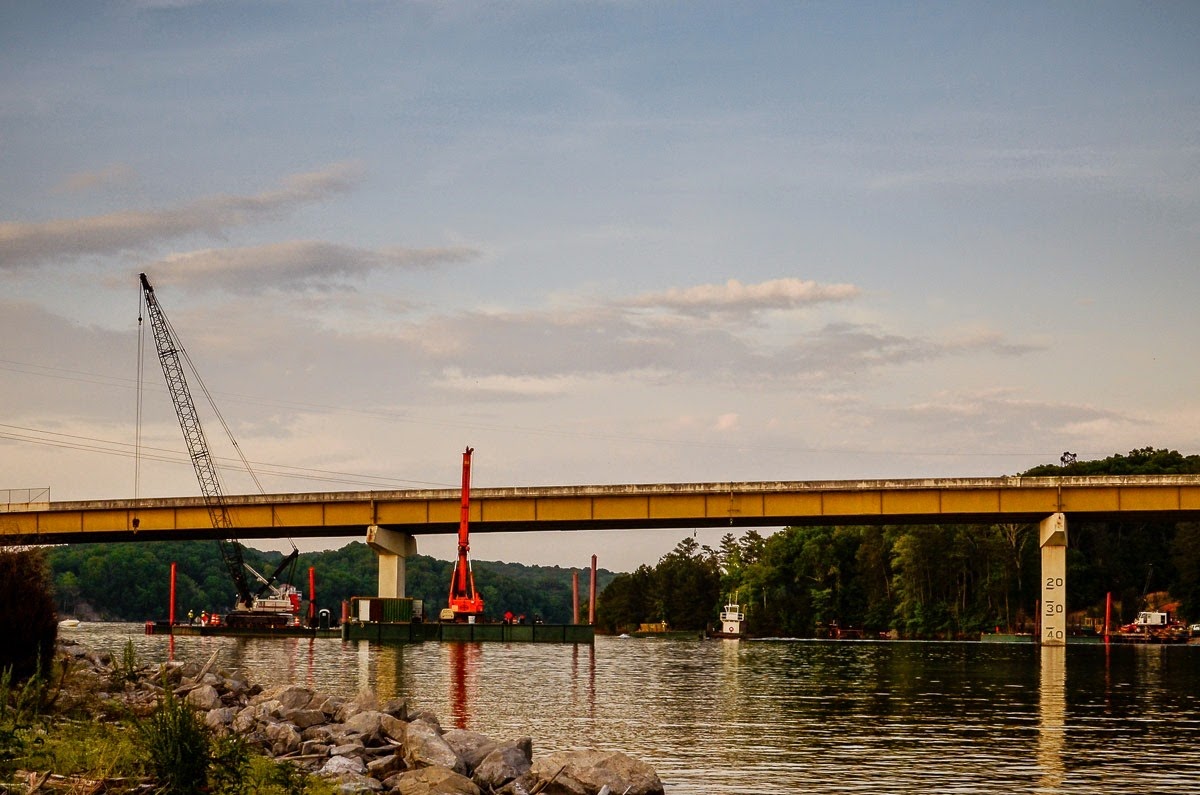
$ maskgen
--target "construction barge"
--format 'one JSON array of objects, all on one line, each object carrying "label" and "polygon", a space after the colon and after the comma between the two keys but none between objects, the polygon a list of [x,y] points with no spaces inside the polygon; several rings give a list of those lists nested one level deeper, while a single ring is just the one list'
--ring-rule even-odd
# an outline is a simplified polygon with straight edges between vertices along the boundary
[{"label": "construction barge", "polygon": [[145,626],[145,635],[195,636],[208,637],[212,636],[227,637],[272,638],[342,638],[342,629],[337,627],[316,627],[300,625],[239,627],[224,625],[206,625],[186,623],[182,624],[168,621],[146,621]]},{"label": "construction barge", "polygon": [[231,626],[226,623],[173,623],[169,621],[145,621],[145,634],[176,636],[270,638],[339,638],[345,641],[365,641],[377,643],[448,642],[474,642],[594,644],[594,626],[587,624],[550,624],[537,620],[528,623],[524,619],[500,622],[468,621],[425,621],[422,600],[407,598],[355,597],[344,608],[340,626],[330,626],[327,611],[323,609],[317,626],[293,623],[285,625]]},{"label": "construction barge", "polygon": [[547,624],[535,619],[532,623],[521,620],[486,622],[477,620],[457,621],[424,621],[422,601],[410,598],[356,597],[350,602],[343,618],[340,631],[343,640],[382,643],[399,643],[433,641],[450,642],[513,642],[594,644],[594,626],[587,624]]}]

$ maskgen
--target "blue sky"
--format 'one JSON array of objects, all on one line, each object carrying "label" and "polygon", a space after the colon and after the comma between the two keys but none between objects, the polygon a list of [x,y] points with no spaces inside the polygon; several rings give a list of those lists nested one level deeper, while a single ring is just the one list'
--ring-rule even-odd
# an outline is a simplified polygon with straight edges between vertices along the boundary
[{"label": "blue sky", "polygon": [[[270,492],[456,484],[460,450],[474,445],[476,486],[1002,475],[1054,461],[1067,449],[1089,459],[1146,445],[1200,451],[1200,383],[1194,353],[1200,292],[1200,7],[1190,3],[347,3],[159,2],[0,4],[0,489],[48,486],[62,500],[197,493],[155,361],[144,370],[142,442],[167,461],[143,461],[135,485],[138,272],[145,271],[238,440]],[[475,541],[475,557],[582,565],[596,548],[614,569],[652,563],[679,539],[679,532]],[[231,470],[225,490],[249,493],[253,484]]]}]

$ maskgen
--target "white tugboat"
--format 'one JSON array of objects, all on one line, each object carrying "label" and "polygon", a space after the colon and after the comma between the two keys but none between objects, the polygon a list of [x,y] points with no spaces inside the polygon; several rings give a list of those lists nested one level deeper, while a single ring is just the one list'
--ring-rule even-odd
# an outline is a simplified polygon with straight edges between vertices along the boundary
[{"label": "white tugboat", "polygon": [[746,637],[745,625],[746,621],[745,615],[740,609],[736,599],[726,604],[720,615],[720,628],[714,631],[709,631],[708,636],[714,638],[741,639]]}]

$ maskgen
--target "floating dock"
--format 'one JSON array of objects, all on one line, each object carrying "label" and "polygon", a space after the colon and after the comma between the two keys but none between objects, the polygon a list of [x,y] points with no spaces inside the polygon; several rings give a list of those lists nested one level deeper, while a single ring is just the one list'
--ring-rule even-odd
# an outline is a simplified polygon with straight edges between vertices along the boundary
[{"label": "floating dock", "polygon": [[231,627],[223,625],[172,624],[168,621],[147,621],[145,625],[145,635],[198,636],[208,637],[213,636],[247,637],[260,638],[342,638],[342,628],[297,626],[293,625],[280,627]]},{"label": "floating dock", "polygon": [[368,622],[350,621],[341,626],[343,640],[364,640],[377,643],[395,643],[432,641],[455,642],[511,642],[594,644],[594,627],[590,625],[560,624],[449,623],[433,622]]},{"label": "floating dock", "polygon": [[363,640],[379,643],[399,643],[433,641],[452,642],[512,642],[594,644],[594,626],[585,624],[510,623],[472,622],[425,622],[421,601],[408,598],[354,597],[348,606],[340,629],[343,640]]}]

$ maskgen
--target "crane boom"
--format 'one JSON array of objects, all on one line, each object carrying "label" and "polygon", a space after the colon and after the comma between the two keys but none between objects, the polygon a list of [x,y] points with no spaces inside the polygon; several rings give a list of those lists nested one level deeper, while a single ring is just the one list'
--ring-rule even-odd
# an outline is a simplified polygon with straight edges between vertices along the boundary
[{"label": "crane boom", "polygon": [[[226,536],[232,535],[232,522],[226,509],[222,489],[197,410],[188,386],[176,338],[145,273],[140,273],[140,280],[159,359],[170,395],[212,524],[215,529],[227,531]],[[236,542],[221,537],[218,542],[223,560],[231,575],[240,601],[248,606],[253,600],[240,549]]]},{"label": "crane boom", "polygon": [[[264,578],[245,563],[240,544],[233,537],[233,523],[225,504],[225,499],[206,437],[187,382],[177,337],[158,301],[146,274],[141,272],[140,281],[160,362],[171,398],[213,527],[220,532],[217,540],[222,558],[233,580],[238,599],[235,612],[245,624],[274,624],[287,621],[281,611],[293,611],[299,607],[290,596],[294,589],[283,591],[273,588],[273,584],[286,567],[295,562],[296,550],[283,561],[270,578]],[[251,571],[263,584],[256,592],[252,592],[246,572]],[[260,599],[268,589],[275,590],[274,599]],[[255,614],[256,605],[262,608],[261,614]]]},{"label": "crane boom", "polygon": [[477,594],[469,558],[469,497],[472,448],[467,447],[463,454],[460,522],[458,536],[458,555],[453,569],[446,613],[447,617],[455,621],[473,620],[484,613],[484,604],[482,598]]}]

